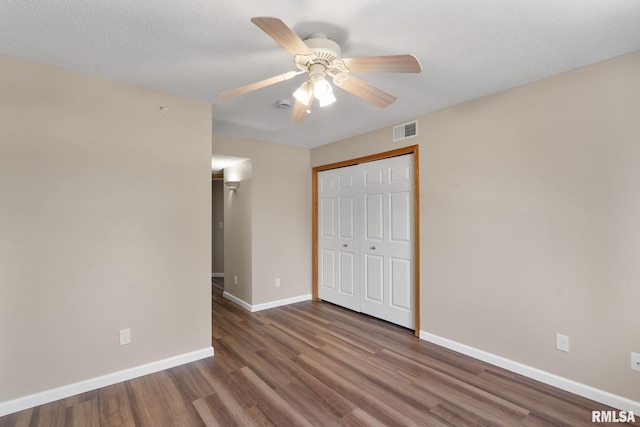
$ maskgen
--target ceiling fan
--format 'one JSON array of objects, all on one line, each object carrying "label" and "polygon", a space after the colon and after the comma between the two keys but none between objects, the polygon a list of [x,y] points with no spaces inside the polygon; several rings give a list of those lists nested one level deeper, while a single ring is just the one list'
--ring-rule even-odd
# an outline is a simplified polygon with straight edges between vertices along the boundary
[{"label": "ceiling fan", "polygon": [[291,121],[300,122],[305,120],[315,99],[319,100],[320,108],[329,105],[336,101],[331,84],[327,81],[327,77],[332,77],[333,84],[380,107],[386,107],[396,101],[396,97],[352,75],[351,72],[387,72],[418,73],[422,70],[419,61],[411,54],[400,55],[347,58],[340,58],[340,46],[325,35],[318,33],[312,34],[303,40],[278,18],[268,17],[255,17],[250,20],[287,50],[294,55],[294,61],[299,71],[291,71],[228,91],[219,94],[218,98],[225,99],[275,84],[292,78],[300,74],[307,73],[309,78],[293,93],[296,100],[291,113]]}]

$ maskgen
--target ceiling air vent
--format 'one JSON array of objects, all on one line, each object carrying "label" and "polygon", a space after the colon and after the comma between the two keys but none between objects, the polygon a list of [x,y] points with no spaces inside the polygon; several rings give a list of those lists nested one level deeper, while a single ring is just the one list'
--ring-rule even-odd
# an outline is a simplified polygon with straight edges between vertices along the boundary
[{"label": "ceiling air vent", "polygon": [[393,129],[393,140],[394,142],[413,137],[417,136],[417,121],[411,122],[396,126]]}]

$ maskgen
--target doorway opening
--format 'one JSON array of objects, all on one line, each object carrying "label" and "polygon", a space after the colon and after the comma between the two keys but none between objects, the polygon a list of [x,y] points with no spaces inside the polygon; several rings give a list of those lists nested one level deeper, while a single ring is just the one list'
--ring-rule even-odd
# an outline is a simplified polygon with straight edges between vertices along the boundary
[{"label": "doorway opening", "polygon": [[233,166],[248,159],[240,157],[213,154],[211,162],[212,174],[212,253],[211,266],[212,290],[216,293],[222,295],[225,287],[225,202],[225,191],[224,187],[225,177],[225,169]]}]

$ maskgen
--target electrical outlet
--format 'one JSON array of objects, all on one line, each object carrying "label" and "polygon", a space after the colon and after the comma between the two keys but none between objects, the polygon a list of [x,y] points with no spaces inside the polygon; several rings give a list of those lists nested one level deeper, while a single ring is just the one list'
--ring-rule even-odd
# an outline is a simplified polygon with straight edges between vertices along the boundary
[{"label": "electrical outlet", "polygon": [[631,369],[636,371],[640,371],[640,353],[633,353],[632,351],[631,356]]},{"label": "electrical outlet", "polygon": [[281,283],[280,278],[276,278],[275,281],[275,287],[280,287],[281,285]]},{"label": "electrical outlet", "polygon": [[556,349],[560,351],[569,352],[569,337],[565,335],[557,334],[556,335]]},{"label": "electrical outlet", "polygon": [[121,347],[123,345],[129,344],[131,341],[131,333],[130,329],[127,328],[119,331],[120,343]]},{"label": "electrical outlet", "polygon": [[234,275],[234,284],[237,285],[238,283],[238,279],[237,275]]}]

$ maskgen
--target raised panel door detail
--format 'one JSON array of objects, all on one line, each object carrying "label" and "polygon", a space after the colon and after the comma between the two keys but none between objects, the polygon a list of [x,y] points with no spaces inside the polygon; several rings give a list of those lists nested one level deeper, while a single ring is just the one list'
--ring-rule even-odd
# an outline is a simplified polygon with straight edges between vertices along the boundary
[{"label": "raised panel door detail", "polygon": [[365,170],[364,175],[364,185],[366,186],[381,185],[383,182],[383,168],[371,170]]},{"label": "raised panel door detail", "polygon": [[383,207],[383,194],[367,194],[364,196],[365,202],[365,215],[363,219],[365,224],[365,240],[383,240],[384,233],[383,214],[384,216]]},{"label": "raised panel door detail", "polygon": [[320,235],[323,237],[327,238],[336,236],[335,223],[334,219],[335,203],[335,199],[322,199],[320,203],[321,208],[320,219],[321,226]]},{"label": "raised panel door detail", "polygon": [[335,251],[331,250],[323,249],[320,256],[321,260],[321,272],[322,276],[320,282],[322,288],[326,288],[335,289],[335,273],[336,275],[335,266]]},{"label": "raised panel door detail", "polygon": [[354,253],[342,252],[340,254],[340,292],[351,296],[355,296],[355,292],[354,267]]},{"label": "raised panel door detail", "polygon": [[339,177],[339,188],[340,190],[347,189],[352,189],[354,186],[354,176],[352,175],[342,175],[340,176]]},{"label": "raised panel door detail", "polygon": [[365,278],[364,282],[365,290],[364,295],[366,300],[370,302],[383,303],[384,301],[384,287],[383,283],[384,271],[384,258],[381,256],[367,254],[365,257]]},{"label": "raised panel door detail", "polygon": [[412,196],[410,192],[398,192],[389,194],[390,200],[390,242],[401,242],[406,243],[410,242],[411,236],[411,208]]},{"label": "raised panel door detail", "polygon": [[335,190],[336,186],[336,177],[334,176],[326,176],[320,179],[320,191],[323,192],[329,191],[331,190]]},{"label": "raised panel door detail", "polygon": [[403,165],[389,168],[389,183],[405,182],[409,182],[411,179],[411,173],[412,171],[409,165]]},{"label": "raised panel door detail", "polygon": [[390,305],[396,308],[408,311],[412,309],[411,304],[412,300],[411,265],[411,260],[399,258],[391,258],[390,263],[390,284],[391,294]]},{"label": "raised panel door detail", "polygon": [[339,237],[342,239],[347,239],[354,240],[354,199],[353,195],[348,197],[340,197],[338,201],[339,207],[339,212],[340,232]]}]

